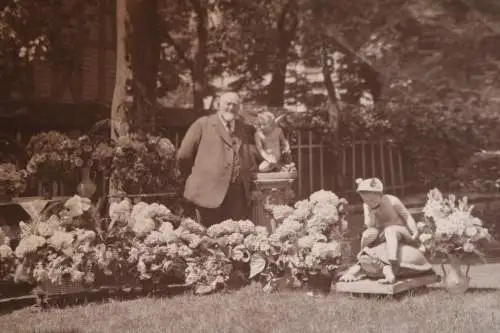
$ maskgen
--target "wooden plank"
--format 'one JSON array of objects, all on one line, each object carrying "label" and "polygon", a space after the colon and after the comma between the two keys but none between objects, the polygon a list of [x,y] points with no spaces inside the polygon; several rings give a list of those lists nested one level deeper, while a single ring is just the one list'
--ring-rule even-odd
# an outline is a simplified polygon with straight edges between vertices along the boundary
[{"label": "wooden plank", "polygon": [[361,146],[362,170],[362,178],[366,178],[367,177],[366,172],[366,148],[365,150],[366,145],[365,142],[361,142]]},{"label": "wooden plank", "polygon": [[393,151],[393,147],[389,145],[388,149],[389,151],[389,165],[391,184],[392,186],[396,186],[395,171],[394,164]]},{"label": "wooden plank", "polygon": [[371,171],[372,169],[371,176],[373,177],[377,177],[375,167],[375,144],[373,141],[370,143],[371,161]]},{"label": "wooden plank", "polygon": [[372,294],[393,295],[413,289],[436,283],[440,281],[440,277],[435,274],[431,274],[422,276],[404,279],[400,280],[393,284],[381,284],[375,280],[365,279],[353,282],[338,282],[335,286],[335,291],[340,292],[358,294]]},{"label": "wooden plank", "polygon": [[[400,184],[403,185],[405,184],[404,179],[403,169],[402,158],[402,154],[400,149],[398,149],[398,164],[399,176]],[[404,196],[406,186],[405,185],[402,189],[402,193]]]},{"label": "wooden plank", "polygon": [[323,189],[325,188],[324,179],[324,147],[323,145],[319,148],[320,154],[320,183],[321,189]]},{"label": "wooden plank", "polygon": [[386,173],[385,170],[385,159],[384,144],[382,140],[379,141],[380,149],[381,167],[382,174],[381,177],[383,182],[385,182]]}]

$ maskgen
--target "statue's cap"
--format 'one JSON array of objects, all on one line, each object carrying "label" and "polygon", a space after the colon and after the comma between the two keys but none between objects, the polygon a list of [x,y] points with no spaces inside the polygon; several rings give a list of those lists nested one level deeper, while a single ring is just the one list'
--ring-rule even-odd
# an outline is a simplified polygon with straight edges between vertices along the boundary
[{"label": "statue's cap", "polygon": [[358,186],[357,188],[357,192],[369,192],[382,193],[383,191],[383,184],[381,180],[377,178],[371,178],[365,179],[357,178],[356,182]]}]

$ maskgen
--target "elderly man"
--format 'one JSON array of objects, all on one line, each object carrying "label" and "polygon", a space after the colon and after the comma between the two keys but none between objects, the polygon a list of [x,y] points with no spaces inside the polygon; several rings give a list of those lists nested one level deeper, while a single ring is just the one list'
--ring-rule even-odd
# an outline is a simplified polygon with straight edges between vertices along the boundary
[{"label": "elderly man", "polygon": [[202,117],[195,121],[188,130],[177,153],[178,162],[182,173],[188,175],[184,191],[184,197],[196,206],[196,210],[198,221],[207,227],[227,219],[247,219],[249,214],[251,173],[255,171],[256,164],[253,152],[253,128],[242,121],[239,116],[240,99],[237,93],[229,92],[221,95],[216,103],[218,110],[215,114]]}]

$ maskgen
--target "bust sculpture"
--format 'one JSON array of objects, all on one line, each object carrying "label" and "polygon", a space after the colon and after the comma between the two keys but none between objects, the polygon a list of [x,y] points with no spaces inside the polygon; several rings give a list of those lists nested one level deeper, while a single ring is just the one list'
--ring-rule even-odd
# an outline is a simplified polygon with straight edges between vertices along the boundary
[{"label": "bust sculpture", "polygon": [[277,117],[272,113],[268,111],[265,111],[258,114],[256,121],[255,143],[259,155],[263,160],[259,166],[259,172],[263,173],[278,172],[286,172],[291,173],[295,172],[295,164],[292,162],[291,155],[290,145],[279,125],[279,120],[281,120],[283,116]]}]

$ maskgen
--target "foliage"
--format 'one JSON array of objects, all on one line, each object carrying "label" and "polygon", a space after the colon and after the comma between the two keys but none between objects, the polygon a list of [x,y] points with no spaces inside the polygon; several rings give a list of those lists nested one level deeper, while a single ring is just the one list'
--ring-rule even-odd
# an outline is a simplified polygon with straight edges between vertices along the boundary
[{"label": "foliage", "polygon": [[424,247],[428,250],[435,256],[457,254],[461,255],[468,254],[475,254],[481,257],[485,257],[481,249],[486,243],[492,239],[487,228],[483,228],[483,222],[478,218],[472,215],[473,206],[468,205],[467,197],[457,200],[454,195],[450,195],[446,199],[438,189],[433,189],[428,194],[428,200],[423,210],[426,221],[419,223],[419,228],[421,232],[420,240]]},{"label": "foliage", "polygon": [[4,192],[11,195],[17,195],[23,192],[26,188],[27,172],[24,170],[19,170],[14,164],[10,163],[4,163],[0,165],[0,183]]},{"label": "foliage", "polygon": [[456,176],[457,180],[456,179],[457,186],[470,192],[496,192],[500,186],[500,180],[499,176],[500,172],[500,155],[498,152],[490,151],[483,151],[475,154],[463,165],[457,170]]}]

